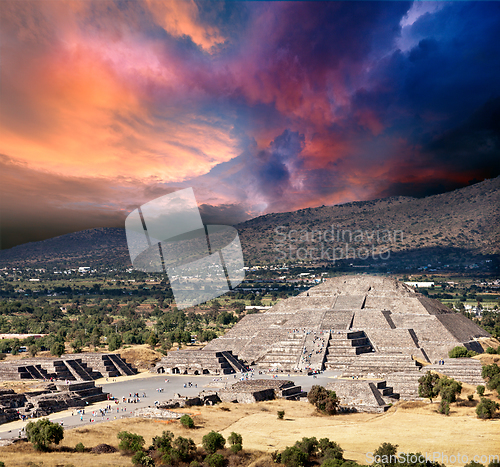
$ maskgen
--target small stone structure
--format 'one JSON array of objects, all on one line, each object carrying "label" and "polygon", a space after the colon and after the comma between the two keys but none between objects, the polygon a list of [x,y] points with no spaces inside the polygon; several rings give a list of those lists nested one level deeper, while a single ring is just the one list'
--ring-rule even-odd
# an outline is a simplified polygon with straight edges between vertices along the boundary
[{"label": "small stone structure", "polygon": [[177,351],[169,352],[167,356],[162,358],[155,366],[152,371],[156,373],[183,374],[198,375],[207,374],[222,375],[245,371],[248,369],[229,351],[215,351],[213,352],[201,350],[179,350]]},{"label": "small stone structure", "polygon": [[223,388],[217,391],[219,398],[223,402],[251,403],[279,398],[283,398],[292,400],[296,400],[307,395],[302,390],[300,386],[296,386],[293,381],[285,381],[262,379],[254,380],[240,381],[233,384],[228,388]]},{"label": "small stone structure", "polygon": [[352,380],[337,380],[337,381],[327,384],[326,388],[335,392],[340,401],[341,408],[354,409],[355,411],[377,413],[386,411],[391,405],[399,399],[399,394],[394,393],[392,387],[387,386],[386,381]]},{"label": "small stone structure", "polygon": [[0,362],[0,380],[12,380],[29,379],[50,380],[91,381],[103,377],[112,377],[137,374],[137,370],[123,360],[120,355],[116,354],[96,353],[82,353],[80,354],[72,354],[53,359],[45,359],[39,358],[25,359],[9,362]]}]

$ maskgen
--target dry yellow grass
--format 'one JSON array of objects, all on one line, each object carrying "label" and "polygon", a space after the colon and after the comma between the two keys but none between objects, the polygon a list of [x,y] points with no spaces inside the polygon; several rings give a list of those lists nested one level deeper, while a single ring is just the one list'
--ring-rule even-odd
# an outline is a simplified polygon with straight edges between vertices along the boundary
[{"label": "dry yellow grass", "polygon": [[[500,419],[485,421],[476,418],[473,407],[461,407],[453,404],[449,418],[436,412],[437,403],[431,404],[425,402],[401,403],[382,414],[359,414],[341,415],[333,417],[318,415],[309,403],[280,400],[247,405],[223,404],[212,407],[192,408],[184,411],[193,415],[196,425],[196,429],[188,430],[176,422],[164,422],[140,419],[119,420],[65,431],[65,437],[61,445],[73,448],[79,441],[89,448],[103,442],[118,447],[117,433],[122,429],[143,435],[148,447],[153,437],[165,430],[170,430],[177,436],[191,437],[200,446],[203,435],[213,429],[221,432],[226,438],[233,431],[241,433],[245,449],[270,453],[276,450],[280,450],[305,436],[327,437],[339,443],[345,451],[345,457],[363,464],[367,463],[366,453],[375,450],[383,441],[399,445],[398,452],[442,452],[448,455],[465,454],[471,459],[475,454],[498,454],[500,447]],[[25,466],[30,462],[43,462],[44,467],[71,465],[78,466],[132,466],[130,459],[119,454],[83,454],[68,452],[36,453],[27,442],[0,448],[0,458],[10,467]],[[256,460],[254,467],[268,464],[269,458],[264,455],[260,461]],[[277,410],[285,410],[285,420],[277,420]],[[466,387],[462,398],[473,391],[473,387]]]},{"label": "dry yellow grass", "polygon": [[133,365],[136,369],[148,369],[161,359],[162,355],[161,353],[153,350],[147,345],[136,345],[126,349],[120,349],[113,353],[120,354],[128,363]]}]

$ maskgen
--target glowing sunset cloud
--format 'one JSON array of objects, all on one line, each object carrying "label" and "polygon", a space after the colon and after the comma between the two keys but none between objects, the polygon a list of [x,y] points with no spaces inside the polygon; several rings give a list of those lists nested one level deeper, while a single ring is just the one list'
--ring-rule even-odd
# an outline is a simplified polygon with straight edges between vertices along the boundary
[{"label": "glowing sunset cloud", "polygon": [[[32,239],[99,225],[120,225],[126,213],[148,200],[182,187],[193,186],[198,200],[211,215],[233,222],[263,213],[393,195],[423,196],[500,174],[500,88],[500,4],[496,2],[202,2],[181,0],[124,2],[107,0],[35,1],[3,1],[0,13],[1,68],[0,109],[0,194],[2,198],[2,247]],[[20,216],[35,218],[33,234],[18,235],[25,228]]]}]

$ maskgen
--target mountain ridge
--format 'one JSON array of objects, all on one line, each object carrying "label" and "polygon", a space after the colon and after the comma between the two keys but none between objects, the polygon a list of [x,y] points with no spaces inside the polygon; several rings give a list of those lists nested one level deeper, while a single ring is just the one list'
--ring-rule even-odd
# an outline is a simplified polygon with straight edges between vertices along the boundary
[{"label": "mountain ridge", "polygon": [[[390,243],[390,249],[393,253],[447,249],[455,250],[454,254],[485,255],[498,255],[500,248],[500,176],[453,191],[423,198],[400,196],[364,201],[356,201],[338,205],[309,208],[283,213],[271,213],[251,219],[237,225],[246,264],[279,263],[276,247],[311,246],[311,242],[283,242],[276,229],[282,227],[281,232],[300,231],[304,232],[323,231],[334,229],[353,234],[360,231],[402,231],[402,240]],[[118,228],[96,228],[68,234],[37,242],[26,243],[0,252],[0,267],[23,265],[27,267],[54,265],[69,266],[106,264],[121,267],[130,266],[124,229]],[[359,247],[374,245],[366,241],[351,242]]]}]

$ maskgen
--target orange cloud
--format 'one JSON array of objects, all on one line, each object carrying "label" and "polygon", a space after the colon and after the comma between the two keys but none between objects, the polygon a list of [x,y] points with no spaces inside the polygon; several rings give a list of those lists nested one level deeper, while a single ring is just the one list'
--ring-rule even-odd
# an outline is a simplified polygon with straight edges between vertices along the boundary
[{"label": "orange cloud", "polygon": [[[95,176],[134,176],[155,178],[167,181],[180,180],[205,173],[215,165],[238,155],[237,142],[231,134],[232,125],[220,119],[199,117],[195,103],[186,106],[180,97],[183,79],[183,67],[165,67],[165,51],[155,40],[141,41],[130,37],[127,31],[97,34],[79,29],[82,19],[88,17],[90,6],[83,2],[46,2],[42,4],[27,2],[14,2],[2,14],[2,42],[6,44],[3,50],[0,128],[0,151],[27,162],[34,168],[70,175]],[[172,2],[176,4],[178,33],[199,32],[188,20],[194,15],[193,5],[182,2]],[[162,99],[157,103],[150,87],[161,88]],[[151,3],[152,7],[159,8],[158,4]],[[220,37],[209,31],[213,37]]]},{"label": "orange cloud", "polygon": [[173,1],[146,0],[147,6],[155,18],[157,23],[163,27],[165,31],[174,37],[181,37],[186,36],[190,37],[192,41],[206,51],[209,52],[218,45],[224,42],[224,38],[218,29],[208,24],[203,24],[199,16],[199,8],[193,0]]}]

